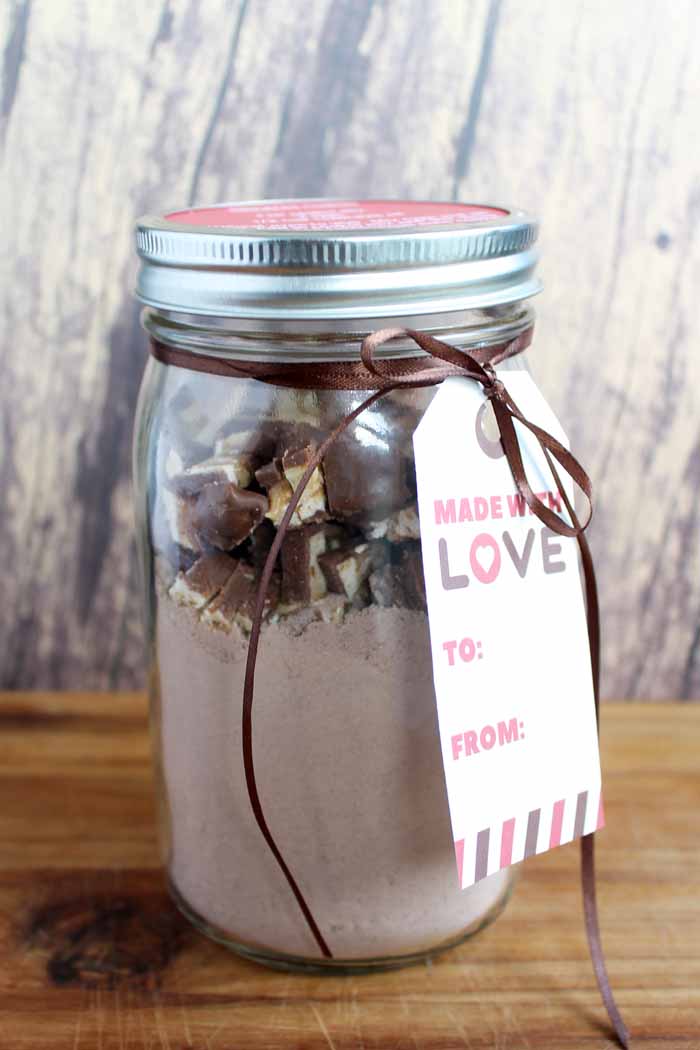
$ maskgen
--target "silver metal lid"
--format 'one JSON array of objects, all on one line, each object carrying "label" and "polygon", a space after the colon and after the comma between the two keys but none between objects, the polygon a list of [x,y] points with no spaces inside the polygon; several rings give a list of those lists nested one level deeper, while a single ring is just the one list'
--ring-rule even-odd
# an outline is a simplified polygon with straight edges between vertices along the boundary
[{"label": "silver metal lid", "polygon": [[136,293],[141,302],[157,308],[203,315],[282,320],[387,317],[491,307],[535,296],[542,286],[535,275],[537,223],[524,212],[493,205],[421,201],[299,199],[258,201],[215,205],[140,219],[136,227],[136,248],[141,260]]}]

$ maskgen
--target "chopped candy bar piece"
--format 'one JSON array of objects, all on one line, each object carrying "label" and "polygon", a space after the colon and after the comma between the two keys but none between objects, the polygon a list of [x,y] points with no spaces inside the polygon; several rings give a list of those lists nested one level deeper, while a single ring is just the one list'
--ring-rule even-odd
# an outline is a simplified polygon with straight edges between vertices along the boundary
[{"label": "chopped candy bar piece", "polygon": [[388,432],[385,422],[380,414],[365,413],[330,446],[324,457],[324,473],[328,507],[331,516],[346,519],[364,521],[370,515],[375,518],[387,515],[396,507],[408,503],[412,495],[407,482],[408,461],[397,446],[395,437]]},{"label": "chopped candy bar piece", "polygon": [[[267,516],[275,526],[279,526],[292,496],[293,492],[292,488],[284,478],[282,481],[274,485],[268,490],[269,508]],[[291,528],[302,526],[297,507],[293,513],[289,523]]]},{"label": "chopped candy bar piece", "polygon": [[372,599],[376,605],[383,607],[397,606],[419,611],[426,611],[425,587],[420,544],[415,542],[409,542],[395,550],[396,556],[393,564],[388,563],[372,572],[369,577],[369,583]]},{"label": "chopped candy bar piece", "polygon": [[[240,560],[234,572],[220,593],[205,609],[201,615],[202,622],[230,633],[235,625],[247,633],[251,631],[256,602],[258,582],[254,569]],[[264,616],[268,615],[277,603],[279,591],[279,577],[273,576],[266,596]]]},{"label": "chopped candy bar piece", "polygon": [[173,543],[169,542],[166,549],[160,550],[154,546],[154,566],[157,579],[167,590],[174,581],[178,572],[184,572],[190,569],[201,553],[180,547]]},{"label": "chopped candy bar piece", "polygon": [[239,456],[216,456],[193,465],[189,467],[172,479],[172,484],[176,491],[182,495],[196,495],[200,489],[209,484],[233,484],[245,489],[249,485],[252,479],[252,461],[249,456],[241,455]]},{"label": "chopped candy bar piece", "polygon": [[192,551],[201,551],[201,546],[193,520],[194,504],[192,500],[176,494],[163,488],[160,493],[164,517],[167,524],[170,539],[180,547]]},{"label": "chopped candy bar piece", "polygon": [[[312,445],[292,452],[286,451],[281,460],[276,458],[255,472],[256,481],[267,491],[269,502],[268,517],[275,526],[279,526],[296,486],[301,478],[314,450]],[[322,474],[319,468],[315,468],[310,478],[290,521],[290,528],[297,528],[306,523],[323,519],[326,515],[325,493]]]},{"label": "chopped candy bar piece", "polygon": [[257,569],[262,570],[271,546],[275,536],[275,530],[271,522],[265,518],[254,531],[246,542],[244,553],[245,558]]},{"label": "chopped candy bar piece", "polygon": [[[257,483],[267,491],[269,506],[266,516],[275,527],[279,526],[293,493],[293,489],[285,477],[280,460],[275,459],[255,472]],[[297,508],[293,514],[290,523],[290,528],[297,528],[302,525]]]},{"label": "chopped candy bar piece", "polygon": [[167,431],[176,446],[181,449],[186,449],[188,457],[192,455],[202,455],[212,444],[217,428],[216,412],[212,412],[202,396],[204,392],[196,378],[193,382],[188,378],[169,401],[167,407]]},{"label": "chopped candy bar piece", "polygon": [[369,545],[365,543],[349,549],[342,549],[328,552],[320,556],[319,562],[329,588],[333,592],[343,594],[350,600],[354,599],[363,583],[369,576],[372,571],[372,556]]},{"label": "chopped candy bar piece", "polygon": [[368,579],[363,581],[351,601],[349,606],[354,610],[359,611],[371,604],[372,597]]},{"label": "chopped candy bar piece", "polygon": [[256,469],[255,476],[258,483],[264,489],[269,490],[275,485],[285,480],[284,474],[280,460],[274,459],[257,470]]},{"label": "chopped candy bar piece", "polygon": [[209,544],[221,550],[230,550],[246,539],[263,519],[268,508],[268,500],[263,494],[241,488],[234,484],[210,484],[204,486],[195,499],[193,522],[199,537]]},{"label": "chopped candy bar piece", "polygon": [[[291,486],[285,480],[272,488],[269,492],[270,507],[269,514],[269,518],[275,526],[279,526],[287,509],[293,493]],[[303,523],[300,519],[298,509],[295,509],[289,521],[289,528],[299,528]]]},{"label": "chopped candy bar piece", "polygon": [[[318,521],[327,516],[326,498],[323,475],[319,466],[313,470],[295,511],[302,522]],[[282,458],[282,467],[286,479],[293,490],[297,487],[315,452],[315,446],[308,445],[303,448],[285,451]]]},{"label": "chopped candy bar piece", "polygon": [[[284,419],[278,414],[285,411],[285,406],[280,403],[280,397],[285,392],[280,389],[277,394],[274,418],[265,415],[263,403],[258,404],[256,411],[241,415],[229,421],[218,431],[214,444],[214,454],[235,455],[245,453],[251,455],[260,462],[266,462],[281,454],[288,447],[298,447],[311,441],[320,439],[320,431],[305,421],[300,421],[295,405],[291,403],[286,406],[288,411],[293,414],[295,418]],[[292,391],[285,391],[289,396]],[[311,396],[316,397],[314,391]]]},{"label": "chopped candy bar piece", "polygon": [[202,621],[212,626],[230,631],[237,619],[240,609],[247,609],[254,602],[255,586],[255,574],[253,569],[242,561],[238,561],[232,574],[229,578],[225,586],[214,600],[206,607],[201,615]]},{"label": "chopped candy bar piece", "polygon": [[204,554],[185,572],[179,572],[168,593],[178,604],[187,605],[197,609],[202,609],[217,596],[229,579],[237,565],[230,557],[223,554]]},{"label": "chopped candy bar piece", "polygon": [[327,591],[324,575],[319,565],[319,558],[326,550],[326,539],[323,525],[313,525],[291,531],[286,535],[281,548],[282,576],[282,603],[292,606],[296,603],[306,603],[324,597]]},{"label": "chopped candy bar piece", "polygon": [[276,444],[274,433],[261,429],[261,425],[251,424],[249,429],[240,429],[217,438],[214,444],[214,456],[247,456],[259,462],[274,455]]},{"label": "chopped candy bar piece", "polygon": [[400,509],[385,519],[373,522],[367,527],[367,536],[371,539],[385,538],[392,542],[400,542],[408,540],[420,540],[420,528],[416,505],[412,505]]}]

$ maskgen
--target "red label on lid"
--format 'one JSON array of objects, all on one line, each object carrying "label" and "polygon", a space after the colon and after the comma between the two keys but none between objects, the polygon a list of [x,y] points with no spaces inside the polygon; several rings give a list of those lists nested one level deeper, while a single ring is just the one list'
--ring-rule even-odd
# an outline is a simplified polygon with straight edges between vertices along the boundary
[{"label": "red label on lid", "polygon": [[284,201],[265,201],[254,203],[226,204],[168,213],[165,218],[174,222],[191,225],[265,231],[310,232],[380,230],[418,227],[467,225],[497,219],[510,213],[506,210],[489,206],[444,202],[416,201],[299,199]]}]

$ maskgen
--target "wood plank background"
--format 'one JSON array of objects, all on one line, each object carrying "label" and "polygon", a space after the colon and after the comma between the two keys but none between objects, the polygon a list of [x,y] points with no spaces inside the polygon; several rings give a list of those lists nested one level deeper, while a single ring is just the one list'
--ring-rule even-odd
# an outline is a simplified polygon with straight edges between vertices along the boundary
[{"label": "wood plank background", "polygon": [[482,198],[518,203],[542,216],[545,292],[539,303],[536,372],[597,483],[598,507],[592,538],[602,577],[605,693],[624,698],[700,697],[700,357],[695,329],[700,273],[700,136],[699,132],[700,6],[695,0],[578,0],[295,0],[100,0],[8,0],[0,6],[0,149],[2,153],[2,382],[0,684],[8,688],[133,687],[143,683],[143,667],[129,487],[130,429],[144,351],[133,300],[132,222],[142,212],[220,199],[305,194]]}]

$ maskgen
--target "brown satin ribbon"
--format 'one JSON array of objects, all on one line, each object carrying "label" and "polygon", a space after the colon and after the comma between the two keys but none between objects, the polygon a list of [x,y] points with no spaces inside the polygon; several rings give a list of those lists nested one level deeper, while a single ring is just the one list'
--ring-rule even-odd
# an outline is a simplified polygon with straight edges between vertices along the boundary
[{"label": "brown satin ribbon", "polygon": [[[288,388],[372,391],[358,406],[348,413],[317,448],[290,499],[265,562],[258,589],[248,648],[242,707],[242,744],[245,776],[251,806],[262,835],[284,875],[323,956],[332,959],[332,953],[310,909],[267,824],[258,792],[253,759],[253,706],[255,670],[266,597],[274,568],[294,511],[314,470],[321,464],[328,449],[365,409],[393,390],[437,385],[450,376],[463,376],[479,383],[492,404],[505,454],[517,489],[533,513],[554,532],[577,539],[585,581],[587,620],[594,688],[596,719],[599,725],[600,629],[597,587],[591,552],[584,534],[592,513],[592,486],[587,474],[568,449],[548,433],[525,418],[494,371],[494,366],[524,351],[532,340],[533,328],[529,328],[514,340],[465,352],[416,329],[392,328],[372,332],[362,342],[359,361],[290,364],[250,362],[180,350],[151,339],[151,352],[157,360],[170,365],[221,376],[248,378]],[[597,912],[593,832],[581,839],[581,873],[585,924],[591,958],[599,990],[620,1045],[628,1048],[629,1035],[613,996],[605,964]],[[545,456],[569,518],[568,523],[536,496],[526,477],[514,421],[527,428],[535,436]],[[392,341],[409,339],[419,346],[429,358],[376,358],[377,348]],[[589,502],[586,520],[581,524],[567,495],[556,465],[567,473]]]}]

